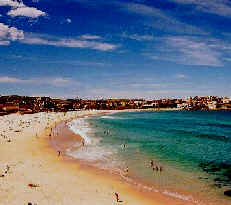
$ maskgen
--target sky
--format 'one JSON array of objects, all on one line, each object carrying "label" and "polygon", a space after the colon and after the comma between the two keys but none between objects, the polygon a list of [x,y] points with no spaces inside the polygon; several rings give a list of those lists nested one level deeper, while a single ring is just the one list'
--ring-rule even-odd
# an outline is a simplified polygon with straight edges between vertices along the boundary
[{"label": "sky", "polygon": [[167,97],[171,98],[193,96],[231,96],[231,0],[225,0],[92,0],[0,0],[0,95],[8,95],[47,96],[63,98],[139,98],[154,99]]}]

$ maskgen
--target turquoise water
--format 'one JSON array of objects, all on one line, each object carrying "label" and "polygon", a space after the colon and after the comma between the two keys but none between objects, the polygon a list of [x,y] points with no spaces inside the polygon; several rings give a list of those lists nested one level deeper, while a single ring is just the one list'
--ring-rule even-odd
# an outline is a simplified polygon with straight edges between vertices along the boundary
[{"label": "turquoise water", "polygon": [[[102,150],[107,150],[101,163],[104,167],[108,167],[112,166],[120,171],[128,167],[129,171],[125,178],[135,181],[140,181],[148,186],[145,187],[152,187],[154,191],[159,191],[182,199],[195,201],[201,198],[210,200],[212,204],[224,204],[231,203],[230,199],[223,194],[224,190],[231,189],[231,112],[227,111],[198,111],[194,112],[186,111],[162,111],[158,112],[141,112],[119,113],[111,115],[99,116],[87,120],[90,124],[91,129],[90,138],[100,139],[96,146]],[[153,160],[155,165],[163,167],[162,171],[153,170],[149,165],[150,160]]]}]

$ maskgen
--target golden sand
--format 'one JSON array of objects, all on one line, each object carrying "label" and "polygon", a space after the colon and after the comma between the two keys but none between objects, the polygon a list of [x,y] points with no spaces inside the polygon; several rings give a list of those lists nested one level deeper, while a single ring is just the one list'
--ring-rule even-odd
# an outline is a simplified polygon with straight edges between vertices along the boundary
[{"label": "golden sand", "polygon": [[[93,169],[83,169],[80,164],[72,161],[63,159],[63,155],[59,156],[57,152],[48,144],[51,127],[62,121],[71,119],[85,115],[101,113],[99,111],[77,111],[79,112],[57,113],[38,113],[30,115],[24,115],[14,114],[0,117],[0,175],[3,174],[4,176],[0,178],[0,205],[26,205],[30,202],[34,205],[102,205],[121,204],[126,205],[171,204],[171,200],[160,196],[149,197],[148,194],[142,192],[135,189],[130,185],[99,170]],[[122,202],[116,202],[115,192],[119,193],[119,197]],[[179,201],[173,204],[186,204]],[[9,170],[5,173],[7,166],[9,166]]]}]

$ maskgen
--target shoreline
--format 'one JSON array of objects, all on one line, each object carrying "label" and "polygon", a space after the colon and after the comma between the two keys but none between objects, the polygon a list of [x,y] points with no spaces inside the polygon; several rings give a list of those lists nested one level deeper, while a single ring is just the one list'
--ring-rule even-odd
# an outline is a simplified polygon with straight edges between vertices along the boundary
[{"label": "shoreline", "polygon": [[[79,162],[63,155],[58,156],[57,150],[53,149],[48,141],[51,128],[53,128],[60,123],[64,123],[73,119],[90,115],[105,114],[109,111],[77,111],[79,112],[57,113],[38,113],[31,115],[22,115],[16,114],[0,117],[0,119],[6,122],[1,125],[0,148],[1,157],[0,164],[9,165],[9,173],[5,176],[0,178],[0,204],[9,204],[14,205],[32,203],[39,205],[57,204],[70,205],[74,203],[85,205],[90,204],[98,204],[102,205],[111,204],[117,204],[114,193],[118,191],[120,199],[124,202],[118,204],[149,205],[150,204],[158,205],[177,204],[194,204],[181,200],[164,196],[159,193],[152,193],[134,188],[131,184],[126,183],[117,176],[113,176],[111,173],[94,168],[91,166],[84,165]],[[28,187],[28,184],[36,184],[39,186],[34,188]],[[11,142],[7,142],[3,135],[11,139]],[[74,135],[75,139],[78,140],[82,137]],[[4,167],[0,167],[1,172]],[[70,145],[67,142],[66,146]]]},{"label": "shoreline", "polygon": [[[1,121],[4,121],[1,126],[1,134],[12,140],[9,142],[3,137],[0,138],[1,146],[0,152],[1,156],[0,163],[2,165],[0,171],[3,171],[5,165],[9,166],[9,171],[5,176],[0,178],[0,204],[9,204],[14,205],[31,203],[41,205],[56,204],[73,205],[73,203],[85,205],[90,204],[118,204],[115,200],[114,192],[118,192],[120,200],[124,202],[119,204],[149,205],[154,204],[159,205],[167,203],[160,203],[159,200],[154,200],[144,197],[136,191],[131,189],[129,185],[121,183],[94,170],[90,171],[83,170],[79,164],[63,160],[63,157],[58,157],[56,151],[51,148],[46,139],[49,138],[49,129],[59,122],[91,113],[89,112],[81,112],[73,113],[67,113],[66,117],[63,113],[40,113],[32,115],[21,115],[15,114],[1,117]],[[29,187],[30,184],[35,185],[35,187]]]},{"label": "shoreline", "polygon": [[[216,204],[214,200],[212,202],[208,199],[203,197],[203,195],[199,194],[201,196],[198,196],[189,192],[184,191],[184,190],[168,188],[164,189],[160,187],[154,185],[148,184],[140,179],[130,182],[125,179],[123,179],[123,177],[117,173],[111,173],[110,170],[105,170],[104,169],[103,174],[105,174],[105,172],[110,172],[109,177],[111,177],[115,179],[115,180],[119,180],[130,185],[131,185],[132,189],[138,190],[138,192],[141,192],[149,198],[153,199],[154,198],[160,198],[164,197],[166,201],[166,198],[171,198],[169,199],[172,205],[173,204],[177,204],[179,203],[174,201],[178,200],[182,202],[180,203],[187,204]],[[97,172],[97,169],[102,169],[91,164],[91,162],[87,162],[83,159],[76,159],[79,164],[79,161],[84,162],[89,165],[82,167],[84,168],[90,168],[91,171],[92,167],[94,171]],[[156,196],[150,196],[154,193],[153,192],[159,192],[153,194]],[[150,191],[149,187],[153,189]],[[109,113],[103,113],[106,114],[111,114]],[[160,202],[163,203],[163,201]],[[222,204],[224,203],[219,203]]]},{"label": "shoreline", "polygon": [[[64,154],[63,157],[64,160],[73,162],[79,164],[82,169],[95,173],[109,177],[116,181],[120,181],[122,183],[129,186],[133,191],[137,192],[142,195],[141,197],[147,198],[152,200],[159,198],[160,202],[159,203],[163,204],[171,202],[171,204],[182,204],[180,203],[187,204],[203,204],[202,201],[199,202],[192,199],[190,195],[184,195],[187,193],[174,192],[177,190],[162,190],[147,184],[139,180],[131,181],[127,181],[126,177],[118,173],[113,172],[108,169],[103,169],[95,166],[90,162],[80,159],[75,158],[67,154]],[[63,144],[67,144],[71,137],[72,142],[76,141],[80,144],[78,148],[75,147],[75,149],[81,149],[81,139],[84,139],[80,135],[72,131],[68,126],[61,122],[57,127],[60,130],[60,134],[56,136],[54,140],[56,145],[59,144],[59,148],[55,148],[53,143],[53,146],[51,142],[50,144],[56,151],[60,150],[65,153],[66,148],[70,148],[70,144],[63,149]],[[107,112],[105,113],[100,113],[96,115],[112,114]],[[67,136],[63,137],[66,132]],[[61,130],[58,126],[62,125],[61,126]],[[84,118],[83,116],[79,118]],[[60,140],[61,137],[61,142]]]}]

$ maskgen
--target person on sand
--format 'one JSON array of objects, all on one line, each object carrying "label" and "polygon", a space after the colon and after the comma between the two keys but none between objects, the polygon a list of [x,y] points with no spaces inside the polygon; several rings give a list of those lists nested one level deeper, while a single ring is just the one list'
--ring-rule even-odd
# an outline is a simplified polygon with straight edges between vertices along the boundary
[{"label": "person on sand", "polygon": [[58,156],[62,155],[61,154],[61,151],[58,151]]},{"label": "person on sand", "polygon": [[125,176],[127,177],[129,172],[129,170],[127,166],[126,169],[124,171]]},{"label": "person on sand", "polygon": [[85,146],[85,142],[83,138],[82,141],[81,140],[82,143],[83,148]]},{"label": "person on sand", "polygon": [[154,163],[152,159],[150,162],[150,167],[152,168],[154,165]]},{"label": "person on sand", "polygon": [[5,174],[7,174],[10,168],[8,165],[6,165]]},{"label": "person on sand", "polygon": [[118,203],[119,201],[119,196],[117,192],[115,192],[116,200]]}]

